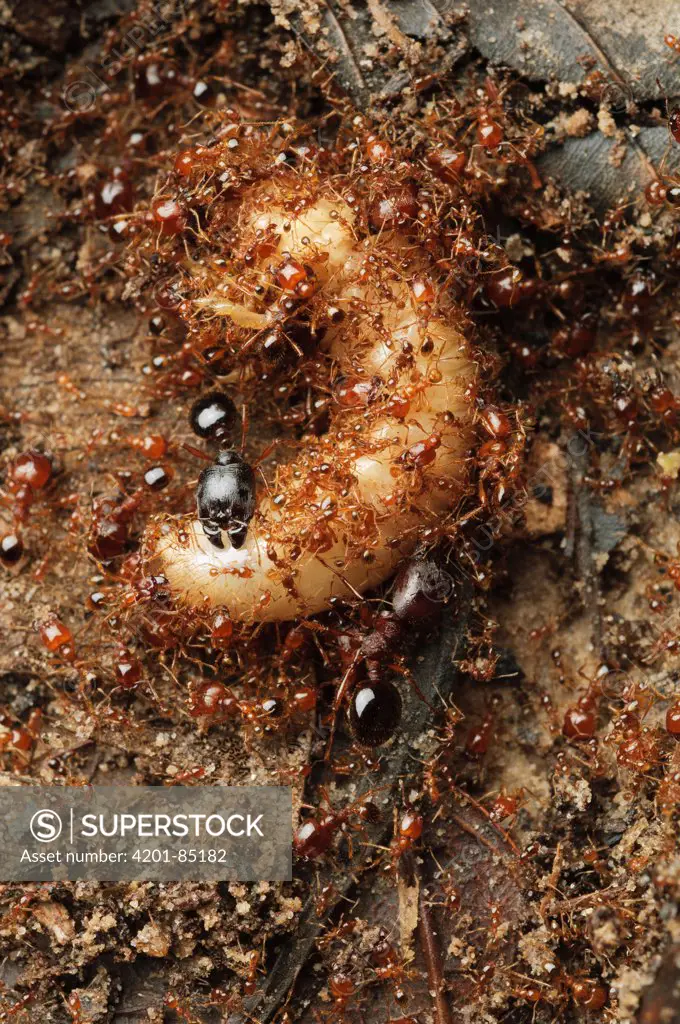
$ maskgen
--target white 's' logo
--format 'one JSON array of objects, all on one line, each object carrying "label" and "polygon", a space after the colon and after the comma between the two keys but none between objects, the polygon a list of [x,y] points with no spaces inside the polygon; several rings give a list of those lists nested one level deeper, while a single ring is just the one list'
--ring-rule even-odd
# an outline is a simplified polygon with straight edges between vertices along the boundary
[{"label": "white 's' logo", "polygon": [[62,830],[62,822],[60,816],[56,811],[49,809],[43,809],[38,811],[32,816],[29,827],[32,834],[35,839],[41,842],[51,842],[58,838]]}]

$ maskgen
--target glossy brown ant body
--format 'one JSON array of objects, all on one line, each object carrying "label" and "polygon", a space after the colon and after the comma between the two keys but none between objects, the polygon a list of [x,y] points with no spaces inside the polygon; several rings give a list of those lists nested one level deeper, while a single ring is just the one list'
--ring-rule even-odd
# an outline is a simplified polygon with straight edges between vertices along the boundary
[{"label": "glossy brown ant body", "polygon": [[[293,838],[293,850],[302,860],[315,860],[328,853],[339,832],[349,834],[350,829],[362,830],[362,821],[374,821],[379,819],[379,812],[373,803],[368,798],[369,792],[339,811],[333,811],[326,795],[328,809],[325,813],[305,820],[299,826]],[[357,825],[351,825],[352,818],[358,818]]]},{"label": "glossy brown ant body", "polygon": [[422,837],[424,821],[423,816],[412,807],[406,807],[398,820],[398,826],[395,830],[395,835],[391,843],[390,852],[393,859],[397,861],[407,853],[411,851],[414,846]]},{"label": "glossy brown ant body", "polygon": [[21,558],[24,552],[21,530],[28,522],[35,504],[39,502],[44,503],[48,495],[55,473],[53,456],[33,448],[19,454],[7,469],[6,490],[0,492],[0,505],[4,505],[11,514],[13,528],[0,536],[0,561],[7,566],[15,565]]}]

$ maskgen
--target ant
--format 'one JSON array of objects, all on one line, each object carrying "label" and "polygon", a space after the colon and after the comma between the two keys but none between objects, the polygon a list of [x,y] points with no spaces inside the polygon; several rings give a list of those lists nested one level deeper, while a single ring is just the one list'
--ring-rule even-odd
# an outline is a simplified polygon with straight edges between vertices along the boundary
[{"label": "ant", "polygon": [[526,428],[517,415],[517,427],[514,431],[509,417],[494,406],[485,406],[480,415],[480,421],[490,439],[483,444],[479,453],[482,466],[479,477],[479,499],[483,507],[501,507],[518,478],[522,467],[522,456],[526,443]]},{"label": "ant", "polygon": [[664,42],[667,47],[673,51],[676,55],[680,55],[680,38],[671,33],[667,33],[664,37]]},{"label": "ant", "polygon": [[[347,832],[350,827],[348,822],[355,814],[361,821],[376,821],[379,817],[379,810],[367,797],[374,791],[370,790],[355,801],[336,812],[331,808],[327,792],[322,788],[322,795],[328,808],[325,814],[307,819],[298,827],[293,840],[293,847],[297,855],[305,860],[314,860],[324,855],[329,849],[339,831]],[[357,829],[362,830],[360,824]]]},{"label": "ant", "polygon": [[[395,862],[396,862],[413,848],[422,835],[424,819],[413,807],[407,805],[395,830],[395,834],[390,847],[390,853]],[[395,810],[395,825],[396,823],[396,808]]]},{"label": "ant", "polygon": [[202,684],[191,693],[189,712],[193,718],[211,718],[215,723],[240,716],[242,721],[256,735],[271,732],[274,721],[279,725],[308,714],[316,705],[317,693],[312,686],[298,686],[287,696],[271,696],[258,699],[237,699],[231,690],[218,681],[210,681]]},{"label": "ant", "polygon": [[243,992],[245,996],[252,996],[255,992],[257,988],[257,981],[258,969],[261,957],[259,950],[252,950],[249,955],[247,974],[246,978],[243,984]]},{"label": "ant", "polygon": [[[225,449],[218,453],[213,463],[200,474],[196,493],[197,511],[204,533],[212,545],[219,550],[224,550],[223,531],[228,535],[231,546],[239,550],[245,542],[249,525],[256,508],[255,470],[238,451]],[[238,414],[232,399],[223,392],[214,391],[197,400],[192,407],[189,417],[190,427],[199,437],[222,444],[231,436]],[[210,458],[202,452],[184,444],[185,450],[204,459]],[[242,448],[244,442],[246,422],[245,409],[242,420]],[[269,455],[269,447],[260,458]]]},{"label": "ant", "polygon": [[357,987],[354,981],[347,975],[338,973],[330,977],[328,987],[333,1000],[333,1004],[330,1010],[322,1016],[315,1010],[315,1016],[318,1022],[322,1020],[327,1024],[333,1021],[346,1021],[346,1008],[357,992]]},{"label": "ant", "polygon": [[375,979],[380,982],[391,982],[394,990],[394,998],[400,1003],[406,996],[406,987],[407,983],[418,976],[417,971],[408,965],[409,960],[401,958],[388,940],[385,932],[381,929],[381,934],[370,955],[370,960],[375,972]]}]

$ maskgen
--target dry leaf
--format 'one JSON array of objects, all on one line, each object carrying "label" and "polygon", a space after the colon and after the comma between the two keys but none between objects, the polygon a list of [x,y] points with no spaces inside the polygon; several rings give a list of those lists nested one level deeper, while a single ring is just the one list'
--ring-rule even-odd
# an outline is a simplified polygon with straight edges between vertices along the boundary
[{"label": "dry leaf", "polygon": [[[666,0],[649,0],[644,5],[629,0],[573,0],[569,3],[550,0],[471,0],[467,21],[471,42],[491,62],[511,67],[532,80],[556,78],[563,82],[582,82],[584,75],[584,59],[589,59],[612,80],[612,98],[622,104],[628,97],[640,101],[661,100],[678,94],[677,58],[664,43],[664,35],[675,28],[669,22],[671,7]],[[448,1],[440,0],[440,10]]]}]

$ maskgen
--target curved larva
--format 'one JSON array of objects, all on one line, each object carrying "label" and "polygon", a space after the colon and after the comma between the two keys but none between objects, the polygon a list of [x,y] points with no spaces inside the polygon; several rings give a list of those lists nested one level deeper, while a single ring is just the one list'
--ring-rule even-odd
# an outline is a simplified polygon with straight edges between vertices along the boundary
[{"label": "curved larva", "polygon": [[[466,338],[455,327],[435,319],[421,326],[410,291],[400,278],[364,285],[357,270],[364,253],[354,234],[354,214],[341,200],[321,199],[294,220],[280,211],[252,214],[251,230],[273,225],[281,235],[277,248],[312,266],[325,294],[349,314],[343,323],[328,331],[323,341],[341,374],[382,377],[388,395],[397,392],[411,396],[407,415],[398,419],[381,405],[367,417],[364,412],[337,413],[325,437],[306,442],[290,462],[281,468],[270,494],[261,496],[243,548],[219,550],[210,544],[196,518],[166,525],[154,542],[154,561],[181,602],[197,607],[224,606],[233,619],[247,621],[287,620],[327,609],[334,598],[350,598],[387,580],[398,562],[415,549],[419,528],[454,504],[465,486],[467,454],[471,441],[470,397],[476,369]],[[215,313],[229,316],[242,326],[253,326],[253,311],[213,294],[200,301]],[[440,440],[432,462],[420,470],[404,464],[403,452],[434,435]],[[393,238],[390,245],[417,259],[412,246]],[[379,330],[370,314],[377,310],[383,314]],[[305,490],[314,474],[325,483]],[[270,496],[283,493],[287,497],[283,507]],[[357,304],[368,313],[354,314]]]}]

